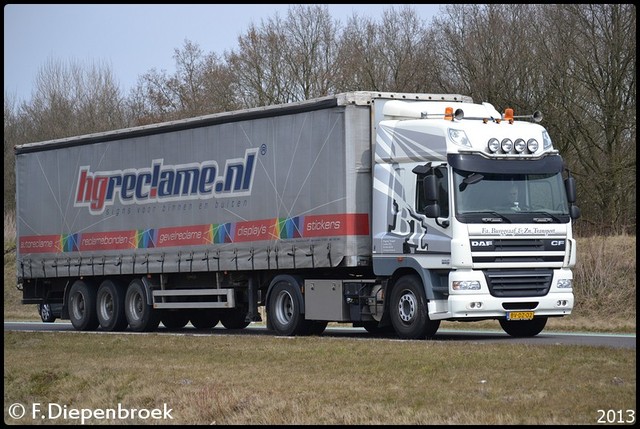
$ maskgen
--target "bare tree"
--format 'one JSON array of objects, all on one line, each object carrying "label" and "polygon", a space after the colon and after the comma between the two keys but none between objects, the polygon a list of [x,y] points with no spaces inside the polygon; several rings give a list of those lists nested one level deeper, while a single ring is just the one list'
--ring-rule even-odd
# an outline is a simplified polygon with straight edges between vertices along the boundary
[{"label": "bare tree", "polygon": [[5,92],[4,101],[4,137],[3,156],[4,196],[4,212],[15,209],[15,162],[14,145],[25,142],[21,138],[21,125],[17,115],[17,100],[14,95],[10,95]]},{"label": "bare tree", "polygon": [[259,26],[252,24],[246,33],[238,38],[239,49],[226,54],[226,59],[236,79],[237,92],[244,106],[250,107],[304,100],[325,95],[335,91],[335,81],[337,49],[336,43],[338,26],[331,18],[326,5],[293,5],[289,9],[285,20],[276,15]]},{"label": "bare tree", "polygon": [[510,107],[520,111],[533,109],[540,99],[541,89],[541,71],[536,60],[536,45],[542,36],[536,32],[530,22],[535,19],[535,9],[529,5],[515,4],[466,4],[458,5],[450,4],[443,9],[445,13],[435,19],[431,31],[432,48],[437,54],[436,63],[440,65],[436,80],[446,92],[457,92],[469,95],[479,101],[488,101],[500,108]]},{"label": "bare tree", "polygon": [[23,115],[30,125],[27,135],[31,141],[37,141],[71,136],[120,128],[127,125],[126,107],[118,85],[109,66],[103,63],[93,63],[86,67],[75,61],[65,62],[50,60],[38,71],[34,94],[30,102],[22,106]]},{"label": "bare tree", "polygon": [[542,30],[547,35],[540,61],[545,72],[546,108],[555,120],[550,127],[563,149],[570,157],[579,178],[578,182],[584,221],[600,232],[635,232],[636,206],[636,28],[635,5],[611,4],[574,5],[564,4],[542,7]]},{"label": "bare tree", "polygon": [[332,20],[326,5],[295,5],[289,8],[283,31],[286,44],[284,55],[287,67],[287,77],[293,85],[292,89],[292,99],[303,100],[326,95],[334,89],[335,64],[337,55],[337,23]]},{"label": "bare tree", "polygon": [[152,69],[140,77],[137,85],[132,91],[130,101],[131,109],[139,124],[149,123],[214,113],[237,107],[231,89],[232,82],[227,69],[221,62],[217,54],[213,53],[205,55],[197,43],[185,40],[182,49],[175,49],[173,57],[176,65],[176,71],[172,74],[168,74],[165,70],[159,71]]},{"label": "bare tree", "polygon": [[344,30],[341,34],[337,63],[337,84],[341,91],[356,90],[363,90],[382,91],[385,86],[385,74],[383,65],[380,60],[378,27],[373,19],[355,14],[350,17]]},{"label": "bare tree", "polygon": [[235,78],[235,87],[237,96],[244,107],[255,107],[294,101],[292,86],[288,79],[284,54],[286,47],[286,43],[282,28],[283,24],[277,13],[274,17],[262,23],[259,28],[253,23],[244,35],[239,36],[238,41],[239,46],[237,51],[231,51],[226,54],[225,58]]},{"label": "bare tree", "polygon": [[385,11],[380,22],[354,14],[348,21],[339,41],[338,69],[339,73],[338,86],[341,90],[363,90],[417,92],[434,92],[431,76],[437,66],[433,60],[433,44],[428,38],[428,30],[425,22],[420,20],[414,9],[407,4],[397,9],[393,6]]}]

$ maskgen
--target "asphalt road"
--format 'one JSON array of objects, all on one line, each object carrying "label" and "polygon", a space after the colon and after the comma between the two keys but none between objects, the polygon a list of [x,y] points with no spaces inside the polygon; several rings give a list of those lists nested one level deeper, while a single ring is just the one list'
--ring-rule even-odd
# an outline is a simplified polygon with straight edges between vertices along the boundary
[{"label": "asphalt road", "polygon": [[[501,331],[475,330],[452,330],[440,329],[435,337],[429,341],[468,343],[478,344],[499,342],[538,345],[573,345],[636,349],[636,334],[584,333],[576,333],[545,331],[532,338],[514,338]],[[101,331],[83,332],[75,331],[70,322],[58,321],[53,323],[33,322],[16,322],[4,321],[4,331],[37,332],[68,332],[80,334],[122,334],[145,335],[145,333],[138,333],[131,331],[118,332],[114,333]],[[161,325],[155,333],[170,335],[274,335],[273,332],[268,331],[263,324],[252,324],[243,330],[228,330],[220,325],[213,329],[205,331],[197,330],[190,325],[178,331],[171,331],[166,329]],[[322,335],[323,337],[368,339],[373,337],[380,338],[387,338],[391,341],[408,341],[390,337],[374,336],[362,328],[340,327],[329,326]]]}]

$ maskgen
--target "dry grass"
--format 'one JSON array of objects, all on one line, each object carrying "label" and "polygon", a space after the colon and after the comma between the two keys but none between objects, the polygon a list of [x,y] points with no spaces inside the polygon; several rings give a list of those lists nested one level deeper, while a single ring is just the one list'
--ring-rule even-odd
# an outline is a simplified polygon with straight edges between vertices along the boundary
[{"label": "dry grass", "polygon": [[[183,336],[123,334],[92,334],[64,333],[5,333],[5,404],[57,403],[72,408],[100,409],[121,407],[132,408],[172,408],[172,421],[110,420],[90,423],[247,424],[351,424],[597,424],[598,409],[635,410],[636,389],[635,350],[571,346],[548,346],[517,344],[470,344],[371,339],[359,340],[324,337],[302,337],[290,338],[252,335],[232,336],[223,335]],[[47,424],[51,421],[28,417],[18,420],[20,424]],[[11,421],[5,406],[5,423]],[[61,420],[54,423],[75,423]]]}]

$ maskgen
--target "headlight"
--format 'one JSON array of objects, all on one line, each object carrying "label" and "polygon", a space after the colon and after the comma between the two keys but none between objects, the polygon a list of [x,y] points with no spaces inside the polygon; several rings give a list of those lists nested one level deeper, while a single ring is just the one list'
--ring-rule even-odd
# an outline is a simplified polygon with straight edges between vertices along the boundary
[{"label": "headlight", "polygon": [[530,153],[534,153],[538,150],[539,144],[537,140],[532,138],[528,140],[527,145],[528,150]]},{"label": "headlight", "polygon": [[560,288],[572,288],[572,279],[559,279],[557,283],[557,287]]},{"label": "headlight", "polygon": [[495,138],[491,138],[488,143],[488,148],[490,152],[495,153],[500,149],[500,142]]},{"label": "headlight", "polygon": [[527,146],[525,141],[521,138],[518,138],[514,143],[515,152],[520,153],[524,152]]},{"label": "headlight", "polygon": [[506,138],[502,140],[501,145],[502,151],[505,153],[510,153],[513,148],[513,143],[510,139]]},{"label": "headlight", "polygon": [[455,290],[480,290],[480,282],[478,281],[453,281],[452,285],[452,289]]}]

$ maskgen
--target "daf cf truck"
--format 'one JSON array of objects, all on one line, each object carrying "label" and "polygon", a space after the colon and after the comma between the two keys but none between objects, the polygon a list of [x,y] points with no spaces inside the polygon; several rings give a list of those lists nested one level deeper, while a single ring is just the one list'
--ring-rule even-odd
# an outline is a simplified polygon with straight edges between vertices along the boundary
[{"label": "daf cf truck", "polygon": [[152,331],[161,324],[173,330],[189,324],[207,330],[220,323],[228,329],[241,329],[265,316],[267,327],[279,336],[322,334],[329,322],[347,323],[374,332],[386,332],[408,340],[434,337],[442,321],[496,320],[511,337],[535,336],[544,329],[548,318],[570,316],[574,303],[572,270],[577,258],[571,223],[579,217],[574,180],[544,127],[539,112],[521,115],[455,94],[348,92],[300,102],[256,108],[16,146],[17,277],[23,304],[58,306],[61,319],[69,319],[76,330]]}]

